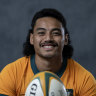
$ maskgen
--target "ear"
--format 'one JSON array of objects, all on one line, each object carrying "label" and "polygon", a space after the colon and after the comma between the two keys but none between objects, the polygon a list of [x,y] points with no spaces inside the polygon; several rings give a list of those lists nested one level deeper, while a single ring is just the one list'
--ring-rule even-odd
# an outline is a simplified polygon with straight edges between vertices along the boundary
[{"label": "ear", "polygon": [[65,34],[65,38],[64,45],[68,45],[68,34]]},{"label": "ear", "polygon": [[30,33],[30,44],[33,45],[33,35],[34,34]]}]

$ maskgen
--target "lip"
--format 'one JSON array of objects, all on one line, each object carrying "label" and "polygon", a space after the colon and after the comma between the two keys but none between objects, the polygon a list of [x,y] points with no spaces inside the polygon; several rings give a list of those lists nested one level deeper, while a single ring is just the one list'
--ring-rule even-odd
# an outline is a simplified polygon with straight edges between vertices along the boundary
[{"label": "lip", "polygon": [[43,45],[44,50],[50,51],[54,49],[54,46],[48,45],[44,46]]},{"label": "lip", "polygon": [[41,47],[47,46],[51,46],[55,47],[57,45],[51,44],[42,44]]},{"label": "lip", "polygon": [[47,46],[51,46],[55,47],[59,45],[56,43],[44,42],[46,43],[40,43],[40,47]]}]

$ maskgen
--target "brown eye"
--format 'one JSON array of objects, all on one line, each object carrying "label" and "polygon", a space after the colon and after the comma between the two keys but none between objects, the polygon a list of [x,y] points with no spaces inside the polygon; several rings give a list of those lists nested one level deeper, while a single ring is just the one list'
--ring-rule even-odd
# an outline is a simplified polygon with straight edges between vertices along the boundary
[{"label": "brown eye", "polygon": [[41,36],[45,35],[45,32],[39,32],[37,33]]},{"label": "brown eye", "polygon": [[57,32],[53,32],[53,35],[58,36],[62,35],[60,34],[62,33],[55,31]]}]

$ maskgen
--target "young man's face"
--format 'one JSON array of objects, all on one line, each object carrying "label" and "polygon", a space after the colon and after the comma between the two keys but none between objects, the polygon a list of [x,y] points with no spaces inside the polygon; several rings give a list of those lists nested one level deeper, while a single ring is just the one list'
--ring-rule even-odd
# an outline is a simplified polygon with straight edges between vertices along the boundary
[{"label": "young man's face", "polygon": [[30,35],[30,45],[31,43],[34,47],[35,51],[35,55],[41,56],[45,58],[51,58],[55,56],[62,56],[62,53],[65,43],[66,45],[65,38],[67,39],[67,36],[63,35],[65,34],[64,29],[62,26],[62,25],[57,19],[50,17],[42,17],[44,18],[37,19],[36,23],[34,27],[33,34]]}]

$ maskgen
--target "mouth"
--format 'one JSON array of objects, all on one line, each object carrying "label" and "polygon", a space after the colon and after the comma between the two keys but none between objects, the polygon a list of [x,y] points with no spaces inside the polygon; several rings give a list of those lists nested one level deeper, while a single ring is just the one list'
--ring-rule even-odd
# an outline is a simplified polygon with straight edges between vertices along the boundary
[{"label": "mouth", "polygon": [[45,48],[49,48],[49,49],[54,47],[52,46],[42,46]]},{"label": "mouth", "polygon": [[41,47],[45,49],[44,50],[50,51],[54,49],[56,46],[57,48],[56,44],[42,44]]}]

